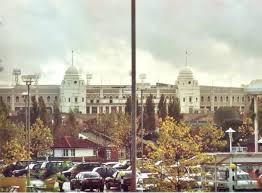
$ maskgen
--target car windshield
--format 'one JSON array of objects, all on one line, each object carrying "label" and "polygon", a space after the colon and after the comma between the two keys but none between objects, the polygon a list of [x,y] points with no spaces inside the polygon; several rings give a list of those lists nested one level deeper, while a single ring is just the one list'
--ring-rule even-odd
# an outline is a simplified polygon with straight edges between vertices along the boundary
[{"label": "car windshield", "polygon": [[99,174],[94,172],[92,173],[87,173],[83,174],[83,178],[88,178],[99,177]]},{"label": "car windshield", "polygon": [[237,175],[237,179],[240,180],[250,180],[250,176],[247,174],[243,174],[245,175]]}]

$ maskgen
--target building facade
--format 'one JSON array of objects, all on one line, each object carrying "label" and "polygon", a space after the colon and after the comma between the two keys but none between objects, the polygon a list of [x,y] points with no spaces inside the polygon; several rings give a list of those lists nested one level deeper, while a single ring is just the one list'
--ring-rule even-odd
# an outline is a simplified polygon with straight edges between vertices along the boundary
[{"label": "building facade", "polygon": [[[67,113],[71,110],[84,114],[93,114],[102,113],[121,112],[125,112],[125,104],[128,97],[131,96],[131,85],[97,85],[87,84],[88,80],[81,79],[81,74],[75,66],[70,66],[66,71],[63,79],[61,85],[32,85],[30,94],[37,97],[42,96],[47,106],[51,112],[55,102],[59,102],[61,112]],[[251,101],[251,98],[246,91],[245,86],[241,87],[229,87],[207,86],[199,85],[197,80],[194,78],[193,73],[190,68],[186,67],[181,70],[174,85],[168,84],[156,83],[156,85],[151,85],[145,82],[146,88],[143,92],[143,97],[141,100],[141,93],[140,88],[141,84],[136,85],[138,89],[137,94],[139,105],[142,99],[145,104],[147,96],[152,95],[154,103],[158,104],[160,98],[162,94],[166,97],[167,104],[172,97],[178,97],[180,101],[181,111],[183,113],[196,113],[214,111],[220,107],[224,106],[228,106],[236,108],[243,112],[249,105]],[[13,86],[0,86],[0,96],[13,112],[25,107],[26,103],[24,93],[27,92],[27,87],[21,84],[17,84]],[[157,113],[157,105],[155,105],[155,109]]]}]

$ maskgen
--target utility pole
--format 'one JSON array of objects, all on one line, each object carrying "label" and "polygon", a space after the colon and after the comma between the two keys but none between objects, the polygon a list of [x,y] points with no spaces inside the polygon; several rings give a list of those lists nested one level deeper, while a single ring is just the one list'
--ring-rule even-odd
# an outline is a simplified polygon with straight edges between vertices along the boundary
[{"label": "utility pole", "polygon": [[136,2],[135,0],[131,0],[131,47],[131,51],[132,57],[131,55],[132,75],[132,97],[131,114],[132,136],[132,140],[131,147],[132,145],[131,162],[132,174],[131,187],[131,191],[134,192],[136,191],[136,159],[137,155],[136,136],[136,88]]}]

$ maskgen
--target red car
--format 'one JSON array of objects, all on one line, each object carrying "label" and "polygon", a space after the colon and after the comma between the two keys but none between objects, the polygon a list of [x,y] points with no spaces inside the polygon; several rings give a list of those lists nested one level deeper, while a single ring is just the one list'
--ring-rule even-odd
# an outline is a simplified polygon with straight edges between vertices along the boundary
[{"label": "red car", "polygon": [[75,178],[73,178],[70,182],[70,186],[71,190],[79,189],[82,191],[88,189],[91,191],[93,191],[93,189],[100,190],[98,191],[103,192],[104,190],[104,181],[102,177],[96,172],[81,172],[77,174]]}]

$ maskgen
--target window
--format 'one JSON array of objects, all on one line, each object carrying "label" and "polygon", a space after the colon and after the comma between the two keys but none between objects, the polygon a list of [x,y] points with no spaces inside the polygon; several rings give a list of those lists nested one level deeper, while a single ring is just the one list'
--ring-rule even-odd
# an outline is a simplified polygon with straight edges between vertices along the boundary
[{"label": "window", "polygon": [[208,96],[208,102],[210,102],[210,96]]},{"label": "window", "polygon": [[95,157],[97,152],[96,149],[93,149],[93,154]]},{"label": "window", "polygon": [[245,100],[245,97],[242,97],[242,102],[246,101]]},{"label": "window", "polygon": [[119,106],[119,111],[121,114],[122,110],[122,106]]},{"label": "window", "polygon": [[250,96],[248,96],[248,102],[250,102]]},{"label": "window", "polygon": [[239,102],[239,98],[240,99],[238,95],[237,100],[237,102]]},{"label": "window", "polygon": [[77,81],[74,81],[74,84],[77,84]]},{"label": "window", "polygon": [[113,100],[111,98],[109,102],[112,104],[113,102]]},{"label": "window", "polygon": [[106,158],[107,160],[111,160],[111,150],[106,150]]},{"label": "window", "polygon": [[104,96],[104,100],[105,99],[108,97]]},{"label": "window", "polygon": [[88,107],[90,106],[86,107],[86,113],[89,114],[90,114],[90,107]]},{"label": "window", "polygon": [[126,97],[124,94],[123,98],[125,99]]},{"label": "window", "polygon": [[63,149],[63,155],[64,157],[68,157],[68,149]]},{"label": "window", "polygon": [[57,101],[58,97],[56,95],[55,97],[55,101]]},{"label": "window", "polygon": [[185,102],[185,96],[183,99],[183,102]]},{"label": "window", "polygon": [[189,101],[191,104],[192,100],[192,97],[189,97]]},{"label": "window", "polygon": [[201,102],[204,102],[204,98],[205,97],[201,96]]},{"label": "window", "polygon": [[221,95],[220,100],[220,102],[223,102],[223,97]]},{"label": "window", "polygon": [[78,98],[76,96],[75,98],[75,102],[77,103],[78,102]]},{"label": "window", "polygon": [[90,100],[90,103],[94,103],[94,100]]},{"label": "window", "polygon": [[75,149],[71,149],[71,156],[74,157],[75,157]]},{"label": "window", "polygon": [[97,107],[92,107],[92,114],[97,114]]},{"label": "window", "polygon": [[230,101],[229,100],[229,97],[227,95],[226,97],[226,102]]},{"label": "window", "polygon": [[84,98],[82,98],[82,102],[84,102]]},{"label": "window", "polygon": [[19,100],[19,97],[17,95],[16,97],[16,101],[18,104]]},{"label": "window", "polygon": [[198,98],[196,98],[196,102],[198,102]]},{"label": "window", "polygon": [[11,99],[11,97],[9,95],[7,98],[7,102],[10,103]]},{"label": "window", "polygon": [[214,99],[215,102],[217,102],[217,96],[215,96]]},{"label": "window", "polygon": [[232,100],[234,103],[234,97],[233,95]]},{"label": "window", "polygon": [[68,98],[68,102],[70,102],[70,98]]},{"label": "window", "polygon": [[97,98],[96,103],[99,103],[99,100]]},{"label": "window", "polygon": [[50,96],[47,96],[47,102],[50,102]]}]

